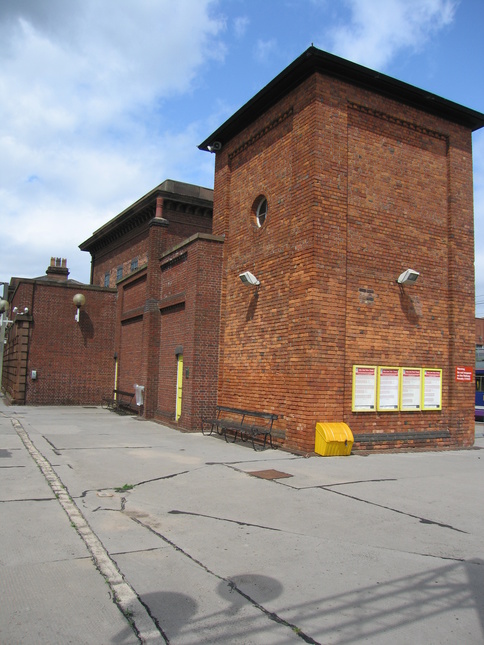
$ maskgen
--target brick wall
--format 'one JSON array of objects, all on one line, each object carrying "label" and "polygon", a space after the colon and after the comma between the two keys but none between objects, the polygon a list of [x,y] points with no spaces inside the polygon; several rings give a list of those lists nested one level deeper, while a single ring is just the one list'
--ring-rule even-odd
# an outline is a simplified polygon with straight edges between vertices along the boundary
[{"label": "brick wall", "polygon": [[[31,405],[99,405],[103,395],[112,390],[114,339],[114,310],[116,294],[95,289],[85,285],[72,285],[51,282],[25,281],[18,284],[10,308],[18,307],[20,313],[27,306],[30,312],[26,315],[18,313],[13,315],[14,322],[7,336],[6,368],[3,383],[9,398],[16,403]],[[80,291],[86,298],[86,305],[81,309],[79,324],[74,320],[76,309],[71,298]],[[22,353],[18,351],[19,339],[23,345]],[[37,378],[32,379],[32,370],[37,372]]]},{"label": "brick wall", "polygon": [[170,226],[156,221],[151,228],[149,244],[151,256],[160,258],[118,284],[116,335],[114,345],[118,358],[118,388],[132,392],[135,383],[145,386],[144,416],[171,424],[175,423],[177,360],[176,349],[182,347],[184,364],[182,402],[182,414],[176,425],[185,430],[200,430],[201,415],[213,413],[216,402],[219,317],[220,313],[220,279],[223,239],[200,233],[178,243],[172,250],[162,251],[166,246]]},{"label": "brick wall", "polygon": [[138,267],[144,267],[148,260],[148,234],[145,226],[142,231],[138,231],[136,235],[130,235],[117,242],[114,243],[102,251],[97,253],[93,262],[93,271],[92,282],[94,285],[103,287],[105,283],[105,274],[109,272],[109,287],[115,287],[118,280],[117,273],[118,267],[122,267],[122,277],[124,278],[132,273],[131,265],[132,261],[138,259]]},{"label": "brick wall", "polygon": [[[470,445],[473,440],[473,384],[454,382],[455,365],[473,364],[474,341],[471,134],[466,129],[334,79],[314,75],[226,144],[216,158],[214,233],[226,235],[224,254],[218,403],[275,412],[285,417],[277,424],[286,431],[286,446],[306,451],[314,449],[314,429],[316,421],[346,421],[356,434],[450,429],[452,445]],[[352,414],[351,410],[353,363],[443,368],[443,408],[441,412]],[[266,195],[269,205],[266,223],[258,229],[252,207],[259,195]],[[400,272],[409,267],[422,273],[416,285],[401,287],[395,283]],[[243,286],[237,274],[248,269],[262,282],[257,291]]]},{"label": "brick wall", "polygon": [[[137,258],[139,268],[146,266],[149,255],[149,244],[150,228],[149,221],[134,226],[133,230],[108,243],[102,248],[94,252],[92,284],[99,286],[104,286],[105,275],[109,272],[110,278],[109,287],[115,287],[119,279],[117,275],[118,267],[122,267],[122,277],[126,278],[132,273],[131,262]],[[194,205],[166,200],[163,202],[162,217],[167,220],[167,229],[163,237],[164,250],[171,248],[185,239],[198,232],[210,234],[212,226],[211,212],[208,208],[203,209]]]},{"label": "brick wall", "polygon": [[213,413],[216,402],[217,383],[218,327],[220,308],[220,277],[223,241],[209,236],[198,235],[192,238],[171,253],[166,253],[161,262],[161,296],[160,300],[161,326],[157,409],[155,416],[163,421],[173,422],[175,416],[177,361],[176,350],[183,348],[182,410],[178,425],[185,430],[200,430],[201,416]]},{"label": "brick wall", "polygon": [[484,345],[484,318],[476,318],[475,325],[476,323],[476,337],[475,339],[476,345]]},{"label": "brick wall", "polygon": [[211,211],[199,208],[191,204],[175,203],[168,199],[164,199],[163,216],[169,223],[165,237],[165,249],[167,250],[196,233],[202,233],[211,234],[212,230],[212,224]]}]

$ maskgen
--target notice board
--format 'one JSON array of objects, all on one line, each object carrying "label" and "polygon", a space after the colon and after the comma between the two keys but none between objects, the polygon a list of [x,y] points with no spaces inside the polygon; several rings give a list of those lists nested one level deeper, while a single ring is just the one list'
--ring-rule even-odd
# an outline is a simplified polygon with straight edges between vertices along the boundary
[{"label": "notice board", "polygon": [[400,397],[400,409],[403,411],[417,411],[421,410],[422,400],[422,390],[421,386],[422,370],[419,368],[403,367],[401,368]]},{"label": "notice board", "polygon": [[378,371],[377,407],[378,411],[399,411],[400,369],[397,367],[379,366]]},{"label": "notice board", "polygon": [[422,410],[442,410],[442,369],[430,369],[424,368],[422,371]]},{"label": "notice board", "polygon": [[375,412],[376,407],[377,366],[353,365],[353,372],[352,397],[352,411],[357,412]]}]

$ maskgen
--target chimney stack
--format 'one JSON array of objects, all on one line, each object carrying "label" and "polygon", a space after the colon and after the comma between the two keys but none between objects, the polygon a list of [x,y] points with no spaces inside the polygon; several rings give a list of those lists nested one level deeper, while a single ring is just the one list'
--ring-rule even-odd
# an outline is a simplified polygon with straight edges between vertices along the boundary
[{"label": "chimney stack", "polygon": [[59,258],[51,257],[50,266],[47,268],[46,273],[49,280],[63,281],[67,281],[69,271],[66,265],[66,258]]}]

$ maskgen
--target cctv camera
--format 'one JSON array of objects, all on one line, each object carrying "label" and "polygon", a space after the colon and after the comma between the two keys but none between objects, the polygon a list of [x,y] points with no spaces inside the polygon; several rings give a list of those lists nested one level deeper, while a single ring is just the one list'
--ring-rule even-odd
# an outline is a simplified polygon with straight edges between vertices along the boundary
[{"label": "cctv camera", "polygon": [[221,150],[222,149],[222,145],[221,142],[217,141],[214,141],[211,145],[207,146],[208,151],[214,153],[212,152],[217,152]]},{"label": "cctv camera", "polygon": [[247,271],[240,274],[239,273],[239,277],[243,283],[248,285],[257,286],[261,283],[260,282],[251,272]]},{"label": "cctv camera", "polygon": [[418,272],[411,269],[408,269],[405,271],[398,277],[397,282],[399,284],[409,283],[412,284],[416,282],[420,274]]}]

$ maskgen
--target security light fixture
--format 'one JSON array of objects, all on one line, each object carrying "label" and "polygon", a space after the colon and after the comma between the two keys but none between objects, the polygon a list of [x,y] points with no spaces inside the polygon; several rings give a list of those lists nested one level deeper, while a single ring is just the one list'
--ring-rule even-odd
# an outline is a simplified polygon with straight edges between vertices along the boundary
[{"label": "security light fixture", "polygon": [[411,269],[407,269],[398,277],[397,282],[399,284],[405,284],[407,283],[412,284],[416,282],[420,274],[420,273],[416,271]]},{"label": "security light fixture", "polygon": [[73,297],[73,302],[74,304],[77,308],[77,312],[75,316],[75,320],[78,324],[79,323],[80,319],[80,308],[85,304],[86,300],[84,295],[79,293]]},{"label": "security light fixture", "polygon": [[[15,306],[12,310],[12,314],[17,315],[25,315],[29,314],[29,310],[30,311],[28,307],[20,307]],[[2,313],[1,310],[0,313]]]},{"label": "security light fixture", "polygon": [[251,286],[256,286],[260,285],[260,282],[251,272],[247,271],[240,274],[239,273],[239,277],[244,284]]}]

